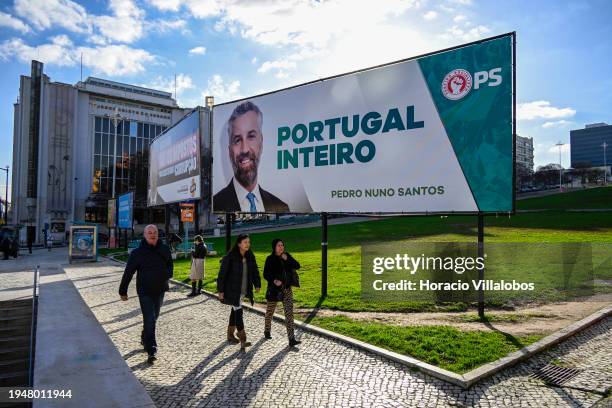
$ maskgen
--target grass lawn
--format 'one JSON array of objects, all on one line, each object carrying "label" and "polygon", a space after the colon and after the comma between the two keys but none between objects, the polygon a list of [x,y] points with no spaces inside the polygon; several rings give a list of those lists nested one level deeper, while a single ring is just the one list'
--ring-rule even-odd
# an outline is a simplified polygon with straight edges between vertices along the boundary
[{"label": "grass lawn", "polygon": [[612,186],[606,187],[597,187],[584,190],[573,191],[562,194],[557,194],[520,200],[516,200],[516,209],[526,209],[608,209],[612,208]]},{"label": "grass lawn", "polygon": [[[359,223],[330,226],[328,232],[328,297],[320,300],[321,270],[320,238],[321,232],[319,228],[311,228],[251,234],[251,241],[258,263],[262,268],[266,257],[271,252],[270,241],[277,236],[284,240],[287,248],[302,265],[300,271],[301,288],[294,291],[296,307],[321,307],[349,311],[427,311],[440,310],[440,306],[432,302],[416,302],[406,301],[391,303],[366,303],[361,300],[361,244],[368,241],[404,243],[418,241],[441,242],[476,242],[476,216],[454,216],[449,218],[431,217],[397,217]],[[612,243],[612,212],[588,213],[547,212],[543,213],[524,213],[513,216],[485,217],[485,242],[559,242],[581,242]],[[218,271],[220,257],[209,257],[206,261],[205,288],[216,292],[215,282]],[[180,280],[186,280],[189,274],[190,260],[178,260],[175,265],[175,277]],[[443,310],[466,310],[467,304],[442,305]],[[224,238],[212,239],[216,249],[224,248]],[[264,302],[264,290],[255,297],[257,301]]]},{"label": "grass lawn", "polygon": [[447,326],[392,326],[374,322],[362,321],[358,322],[342,316],[325,318],[314,318],[311,323],[326,329],[361,340],[379,347],[416,358],[420,360],[447,370],[462,374],[488,362],[494,361],[526,346],[542,338],[543,336],[529,336],[515,337],[504,333],[493,331],[463,331]]}]

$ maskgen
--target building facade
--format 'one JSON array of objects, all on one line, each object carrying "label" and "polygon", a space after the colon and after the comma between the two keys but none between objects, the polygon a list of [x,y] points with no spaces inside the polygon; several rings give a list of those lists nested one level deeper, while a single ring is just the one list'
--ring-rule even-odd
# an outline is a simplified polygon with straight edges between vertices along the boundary
[{"label": "building facade", "polygon": [[529,137],[524,137],[517,135],[516,138],[516,166],[522,165],[530,174],[534,172],[534,153],[533,138]]},{"label": "building facade", "polygon": [[606,166],[608,174],[610,174],[609,170],[611,162],[612,150],[612,126],[605,123],[597,123],[593,124],[587,124],[584,129],[570,130],[570,143],[571,165],[574,168],[580,168],[601,167]]},{"label": "building facade", "polygon": [[27,226],[21,237],[24,242],[28,235],[37,243],[42,242],[45,228],[57,240],[64,240],[68,229],[76,221],[98,222],[103,228],[107,218],[108,201],[113,195],[113,184],[115,197],[129,191],[135,192],[135,221],[139,223],[163,222],[163,211],[146,209],[148,163],[148,147],[151,140],[178,121],[191,109],[181,109],[170,93],[91,77],[75,85],[53,82],[43,72],[43,63],[32,61],[31,75],[20,77],[19,99],[14,108],[12,215],[10,222]]}]

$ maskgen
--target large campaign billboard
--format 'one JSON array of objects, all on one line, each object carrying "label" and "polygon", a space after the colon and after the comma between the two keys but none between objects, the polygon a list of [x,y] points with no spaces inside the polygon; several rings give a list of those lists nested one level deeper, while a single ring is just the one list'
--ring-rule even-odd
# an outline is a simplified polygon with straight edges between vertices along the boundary
[{"label": "large campaign billboard", "polygon": [[288,212],[465,213],[514,212],[514,33],[411,59],[297,86],[276,92],[213,106],[213,212],[283,213]]},{"label": "large campaign billboard", "polygon": [[148,205],[153,206],[200,198],[201,194],[200,170],[201,166],[200,145],[200,119],[198,110],[194,110],[175,125],[167,130],[152,142],[149,149],[149,159]]}]

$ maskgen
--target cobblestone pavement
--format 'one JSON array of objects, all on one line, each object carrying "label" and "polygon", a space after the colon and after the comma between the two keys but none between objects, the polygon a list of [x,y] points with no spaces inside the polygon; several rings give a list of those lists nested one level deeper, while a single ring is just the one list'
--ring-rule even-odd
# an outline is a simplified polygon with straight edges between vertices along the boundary
[{"label": "cobblestone pavement", "polygon": [[[506,407],[536,407],[591,406],[601,401],[612,383],[612,318],[608,318],[553,349],[503,372],[466,390],[412,370],[404,366],[336,341],[298,330],[297,334],[303,342],[298,351],[288,350],[285,328],[274,321],[272,329],[273,340],[263,340],[263,317],[253,312],[245,311],[246,330],[253,345],[245,354],[240,354],[238,346],[228,345],[225,340],[229,308],[206,296],[186,298],[187,289],[174,284],[166,295],[158,325],[159,360],[152,366],[146,364],[146,356],[139,343],[141,316],[135,292],[135,280],[130,286],[130,301],[120,302],[117,292],[123,267],[109,261],[96,264],[65,266],[65,270],[130,367],[159,407],[275,407],[279,406],[326,407],[428,407],[451,406]],[[544,386],[542,382],[529,377],[530,373],[552,360],[585,370],[562,388]]]}]

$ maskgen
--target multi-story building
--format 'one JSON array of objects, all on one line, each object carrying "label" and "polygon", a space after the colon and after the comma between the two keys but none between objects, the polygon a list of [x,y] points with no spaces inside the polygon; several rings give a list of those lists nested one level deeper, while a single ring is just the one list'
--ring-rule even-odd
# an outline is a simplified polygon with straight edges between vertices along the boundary
[{"label": "multi-story building", "polygon": [[608,176],[610,173],[609,169],[612,162],[612,126],[605,123],[596,123],[592,124],[587,124],[584,129],[570,130],[570,142],[571,164],[572,168],[584,168],[599,167],[603,168],[605,164]]},{"label": "multi-story building", "polygon": [[105,224],[107,215],[108,200],[113,194],[113,183],[115,196],[130,191],[135,192],[135,220],[140,223],[163,221],[163,211],[146,209],[148,158],[148,143],[164,130],[180,120],[190,110],[180,108],[170,93],[91,77],[75,85],[53,82],[43,72],[43,63],[32,61],[31,75],[20,77],[19,98],[14,108],[12,207],[12,223],[28,226],[26,231],[37,242],[41,242],[43,229],[47,228],[55,234],[54,239],[61,239],[73,221],[87,221]]},{"label": "multi-story building", "polygon": [[531,174],[534,170],[534,153],[533,138],[529,137],[524,137],[517,135],[516,138],[516,162],[517,166],[521,165]]}]

